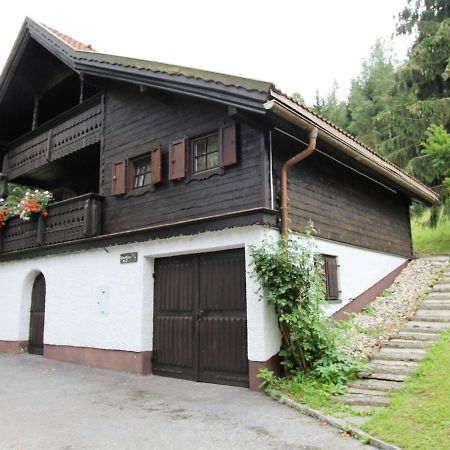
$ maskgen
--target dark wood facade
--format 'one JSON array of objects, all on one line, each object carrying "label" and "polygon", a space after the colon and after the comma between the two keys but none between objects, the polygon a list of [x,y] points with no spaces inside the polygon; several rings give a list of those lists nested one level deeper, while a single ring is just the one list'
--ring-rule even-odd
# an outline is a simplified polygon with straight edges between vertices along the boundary
[{"label": "dark wood facade", "polygon": [[[379,251],[407,257],[412,256],[412,244],[410,232],[409,199],[400,193],[392,191],[389,186],[384,186],[351,169],[351,168],[316,151],[309,157],[290,170],[288,186],[290,228],[301,233],[311,220],[318,237]],[[275,133],[274,142],[275,172],[279,173],[282,165],[299,145],[288,139],[282,138]],[[322,147],[319,141],[318,148]]]},{"label": "dark wood facade", "polygon": [[[169,181],[169,144],[186,137],[188,154],[190,142],[193,138],[217,131],[223,122],[230,119],[227,108],[203,101],[193,101],[189,97],[173,96],[161,97],[151,92],[142,93],[134,86],[113,85],[105,96],[106,115],[105,120],[105,134],[102,164],[104,171],[102,190],[106,198],[103,206],[104,230],[105,234],[128,230],[130,226],[138,228],[164,223],[187,220],[265,206],[262,190],[261,168],[266,152],[261,130],[242,123],[237,123],[238,163],[217,171],[206,172],[204,178],[186,177],[176,181]],[[112,197],[112,169],[115,161],[128,160],[149,152],[159,145],[162,151],[162,182],[150,189],[127,193]]]},{"label": "dark wood facade", "polygon": [[[64,158],[80,151],[79,159],[99,151],[89,146],[99,140],[100,153],[94,168],[98,185],[95,201],[96,212],[94,218],[84,217],[90,206],[85,205],[84,196],[64,201],[73,205],[73,214],[81,214],[76,225],[69,219],[64,240],[51,238],[53,226],[44,225],[49,238],[30,237],[31,232],[38,233],[38,224],[21,224],[18,219],[12,220],[3,230],[3,252],[7,252],[78,239],[94,235],[118,233],[157,225],[184,221],[258,208],[270,208],[269,148],[267,135],[270,130],[268,126],[230,117],[228,108],[206,101],[193,101],[188,97],[169,94],[162,96],[152,91],[141,92],[138,87],[117,83],[109,84],[102,95],[100,103],[90,100],[88,107],[78,106],[67,120],[54,128],[68,129],[74,123],[82,130],[80,110],[88,112],[87,120],[94,123],[84,141],[64,142],[66,152],[56,158],[62,161],[59,168],[64,167]],[[290,171],[289,180],[290,228],[301,233],[309,221],[312,221],[319,237],[361,247],[409,257],[412,253],[409,225],[409,200],[403,195],[394,193],[333,160],[316,153]],[[181,138],[187,141],[187,153],[192,139],[216,131],[227,119],[236,123],[237,151],[237,163],[201,177],[186,176],[172,182],[169,178],[169,144]],[[47,168],[55,161],[50,157],[46,157],[52,145],[45,136],[52,134],[52,128],[45,124],[42,131],[38,129],[32,132],[31,141],[22,138],[15,142],[5,161],[10,165],[20,153],[24,162],[12,166],[10,181],[25,180],[47,189],[58,188],[51,178],[54,172]],[[127,164],[134,158],[148,153],[157,147],[161,149],[161,182],[146,189],[112,195],[113,169],[117,162],[124,163],[124,177],[128,176]],[[279,181],[278,176],[282,163],[292,155],[292,146],[288,141],[274,137],[272,150],[275,196],[276,205]],[[50,207],[48,223],[54,222],[53,213],[60,208],[58,203]],[[33,153],[35,136],[42,140],[42,150]],[[23,154],[27,152],[37,157],[30,158]],[[63,230],[66,224],[63,220],[59,225]],[[80,232],[70,232],[75,226]],[[88,177],[85,169],[82,178]],[[93,185],[87,179],[85,185]],[[95,225],[88,223],[94,219]]]},{"label": "dark wood facade", "polygon": [[[0,85],[0,122],[7,125],[0,132],[4,156],[2,170],[9,180],[54,192],[58,201],[50,207],[48,218],[24,223],[14,217],[0,231],[0,256],[10,259],[15,252],[32,251],[51,245],[58,251],[66,243],[104,236],[111,243],[123,242],[123,235],[150,236],[155,227],[176,227],[175,234],[192,233],[211,229],[211,220],[230,226],[266,223],[267,213],[277,214],[279,199],[279,172],[284,161],[302,149],[275,131],[275,126],[293,126],[263,115],[264,89],[270,89],[262,83],[241,79],[229,80],[216,74],[208,74],[209,79],[187,75],[157,74],[148,86],[139,85],[134,77],[132,83],[94,75],[74,55],[77,70],[86,69],[88,76],[80,76],[69,70],[63,55],[61,61],[37,43],[46,32],[32,22],[22,57],[11,70],[9,90]],[[301,233],[311,220],[319,237],[373,250],[409,257],[412,253],[409,220],[409,197],[386,186],[374,173],[370,177],[351,169],[352,162],[341,163],[332,148],[324,147],[289,172],[290,228]],[[218,168],[193,174],[192,144],[194,140],[217,132],[219,143],[227,149],[220,152]],[[134,190],[132,184],[136,171],[133,161],[146,155],[152,157],[151,184]],[[33,108],[32,93],[23,92],[27,82],[24,78],[36,65],[46,72],[36,87],[29,79],[30,90],[35,89]],[[14,97],[24,108],[9,117]],[[173,159],[185,153],[182,166],[172,167]],[[138,77],[133,67],[127,75]],[[100,62],[106,67],[109,61]]]}]

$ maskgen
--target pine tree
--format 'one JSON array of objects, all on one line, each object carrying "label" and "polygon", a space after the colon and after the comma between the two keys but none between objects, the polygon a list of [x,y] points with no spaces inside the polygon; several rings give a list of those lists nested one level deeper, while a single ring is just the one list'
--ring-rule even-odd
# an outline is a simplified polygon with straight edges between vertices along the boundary
[{"label": "pine tree", "polygon": [[352,82],[348,104],[350,118],[349,131],[362,141],[378,151],[385,140],[392,138],[394,131],[391,126],[391,120],[383,120],[387,104],[391,101],[396,82],[395,75],[395,67],[391,51],[384,42],[378,40],[374,46],[368,59],[364,61],[361,73]]},{"label": "pine tree", "polygon": [[319,91],[316,91],[316,99],[313,108],[316,112],[320,114],[335,124],[344,129],[346,129],[348,125],[348,111],[346,102],[339,100],[337,95],[339,88],[337,81],[335,79],[330,90],[325,98],[321,98]]}]

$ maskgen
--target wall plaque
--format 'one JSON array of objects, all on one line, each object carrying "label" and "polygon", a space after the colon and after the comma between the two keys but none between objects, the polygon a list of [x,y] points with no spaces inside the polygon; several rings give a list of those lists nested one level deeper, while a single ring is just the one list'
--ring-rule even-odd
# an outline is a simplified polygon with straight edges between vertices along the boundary
[{"label": "wall plaque", "polygon": [[136,263],[138,259],[138,253],[136,252],[133,252],[129,253],[125,253],[120,255],[120,263],[123,264],[132,263]]}]

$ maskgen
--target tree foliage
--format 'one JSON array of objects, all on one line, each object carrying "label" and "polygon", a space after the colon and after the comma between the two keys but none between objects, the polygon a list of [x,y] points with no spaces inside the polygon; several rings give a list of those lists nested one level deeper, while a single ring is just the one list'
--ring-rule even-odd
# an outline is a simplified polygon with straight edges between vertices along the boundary
[{"label": "tree foliage", "polygon": [[348,111],[347,107],[346,102],[338,100],[337,94],[339,89],[338,84],[335,79],[329,92],[325,98],[320,97],[319,91],[316,92],[316,101],[313,107],[315,111],[322,115],[337,125],[342,128],[347,128],[348,124]]},{"label": "tree foliage", "polygon": [[449,57],[450,41],[450,0],[408,0],[408,4],[400,14],[397,29],[397,34],[414,34],[416,38],[411,48],[408,60],[406,62],[403,75],[419,100],[424,101],[449,97],[450,93],[450,61]]},{"label": "tree foliage", "polygon": [[426,139],[421,142],[422,149],[421,155],[411,160],[410,165],[415,172],[419,171],[424,174],[423,178],[426,183],[433,187],[434,190],[439,193],[443,205],[442,209],[436,208],[431,209],[430,219],[429,224],[434,227],[437,225],[440,213],[448,214],[450,205],[449,196],[450,198],[450,135],[443,127],[432,124],[425,132]]},{"label": "tree foliage", "polygon": [[450,131],[450,0],[407,0],[406,8],[399,14],[396,29],[397,35],[406,34],[413,36],[414,40],[406,60],[400,64],[396,62],[391,49],[385,42],[378,40],[373,47],[370,55],[363,63],[361,72],[353,79],[347,102],[339,102],[336,97],[337,85],[333,85],[329,95],[323,99],[317,96],[314,108],[331,121],[344,128],[387,158],[438,191],[441,196],[442,208],[434,207],[431,212],[431,226],[442,212],[450,213],[450,202],[446,185],[448,177],[439,172],[442,163],[435,151],[437,143],[444,139],[443,149],[447,144],[444,135]]},{"label": "tree foliage", "polygon": [[391,50],[379,39],[374,46],[368,59],[363,62],[362,70],[359,76],[353,79],[348,101],[350,119],[348,130],[353,134],[373,148],[379,148],[386,139],[392,137],[395,132],[391,121],[384,116],[386,104],[391,102],[395,92],[396,76],[396,71]]}]

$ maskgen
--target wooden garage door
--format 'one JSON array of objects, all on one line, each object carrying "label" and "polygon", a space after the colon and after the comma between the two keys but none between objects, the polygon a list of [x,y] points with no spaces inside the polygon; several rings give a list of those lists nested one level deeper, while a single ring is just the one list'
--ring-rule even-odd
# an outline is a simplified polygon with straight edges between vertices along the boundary
[{"label": "wooden garage door", "polygon": [[199,381],[242,386],[248,386],[247,332],[245,274],[245,259],[243,250],[227,251],[158,259],[155,264],[154,358],[154,373]]}]

